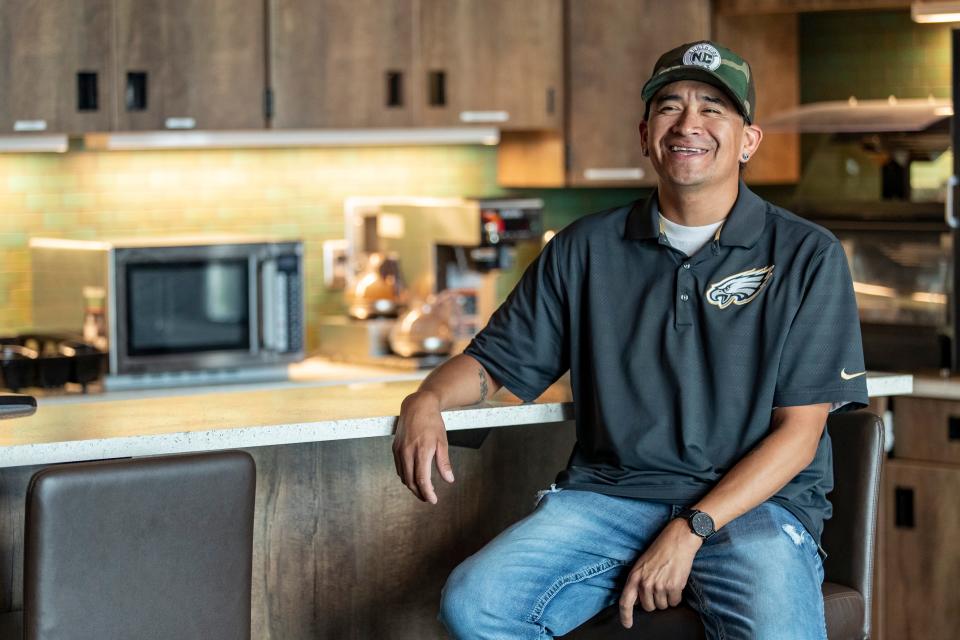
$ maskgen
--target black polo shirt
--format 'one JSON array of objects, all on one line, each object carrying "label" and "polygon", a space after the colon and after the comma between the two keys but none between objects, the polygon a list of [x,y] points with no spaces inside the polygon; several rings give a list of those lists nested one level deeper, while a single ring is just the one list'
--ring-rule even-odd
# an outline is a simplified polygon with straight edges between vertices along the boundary
[{"label": "black polo shirt", "polygon": [[[557,486],[674,504],[696,503],[737,462],[769,433],[773,407],[847,401],[840,411],[864,408],[868,402],[858,311],[843,247],[829,231],[759,198],[741,182],[737,201],[713,240],[690,257],[671,247],[660,229],[656,194],[628,205],[584,216],[559,231],[526,270],[515,288],[465,350],[499,382],[524,401],[533,401],[569,368],[575,409],[577,441],[566,469],[557,475]],[[818,541],[831,508],[826,495],[833,487],[830,437],[825,428],[814,461],[771,498],[792,511]]]}]

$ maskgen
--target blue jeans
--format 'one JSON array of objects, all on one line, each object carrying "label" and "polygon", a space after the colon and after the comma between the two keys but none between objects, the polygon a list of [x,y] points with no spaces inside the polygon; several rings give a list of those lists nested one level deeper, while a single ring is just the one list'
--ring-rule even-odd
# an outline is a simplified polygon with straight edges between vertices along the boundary
[{"label": "blue jeans", "polygon": [[[539,493],[533,513],[512,525],[454,569],[442,591],[439,619],[456,640],[541,640],[568,633],[611,604],[617,603],[631,566],[682,506],[552,487]],[[766,502],[719,529],[698,551],[684,593],[684,600],[699,612],[709,639],[759,640],[826,639],[822,593],[823,567],[816,542],[794,515],[776,503]]]}]

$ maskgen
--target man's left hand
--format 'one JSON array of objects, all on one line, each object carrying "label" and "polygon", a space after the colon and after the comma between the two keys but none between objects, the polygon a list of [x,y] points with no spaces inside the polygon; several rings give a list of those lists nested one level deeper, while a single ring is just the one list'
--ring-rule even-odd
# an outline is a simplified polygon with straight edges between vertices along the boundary
[{"label": "man's left hand", "polygon": [[676,606],[682,601],[682,591],[686,584],[696,554],[704,540],[692,532],[687,521],[678,517],[670,521],[653,542],[638,559],[631,570],[619,601],[620,621],[625,628],[631,628],[633,623],[633,611],[638,599],[644,610],[649,611]]}]

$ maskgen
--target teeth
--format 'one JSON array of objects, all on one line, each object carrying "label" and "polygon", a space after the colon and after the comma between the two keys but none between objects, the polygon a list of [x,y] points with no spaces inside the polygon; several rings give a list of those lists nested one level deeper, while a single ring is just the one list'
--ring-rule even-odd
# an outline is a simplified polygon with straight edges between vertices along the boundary
[{"label": "teeth", "polygon": [[671,146],[668,148],[672,151],[694,152],[697,153],[705,153],[707,150],[692,148],[677,146]]}]

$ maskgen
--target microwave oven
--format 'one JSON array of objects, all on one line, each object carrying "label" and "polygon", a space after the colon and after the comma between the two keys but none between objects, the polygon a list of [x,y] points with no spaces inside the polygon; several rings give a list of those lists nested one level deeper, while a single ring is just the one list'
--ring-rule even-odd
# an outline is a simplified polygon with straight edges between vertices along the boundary
[{"label": "microwave oven", "polygon": [[31,238],[34,327],[46,331],[78,331],[85,317],[85,291],[101,289],[105,298],[103,309],[109,367],[104,386],[109,389],[188,385],[206,382],[238,382],[286,377],[286,365],[304,358],[303,246],[301,241],[281,241],[229,236],[203,236],[102,241],[85,241],[44,238]]}]

